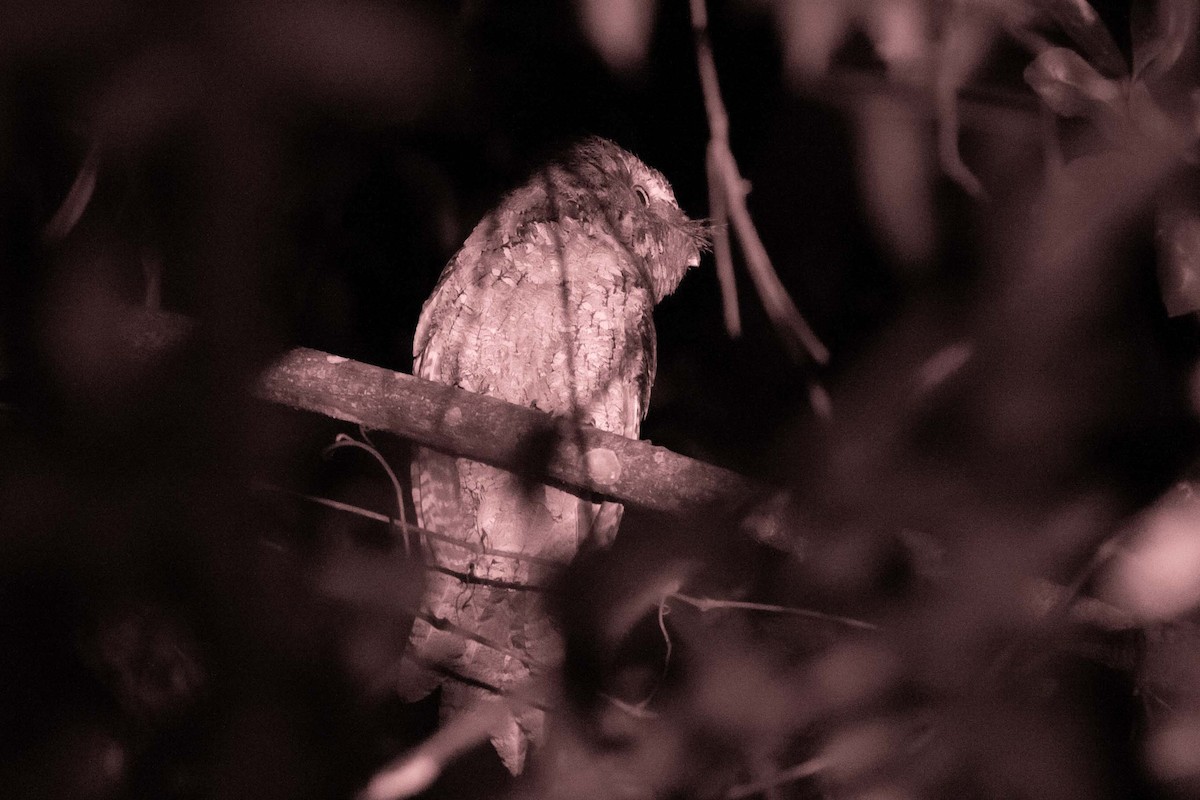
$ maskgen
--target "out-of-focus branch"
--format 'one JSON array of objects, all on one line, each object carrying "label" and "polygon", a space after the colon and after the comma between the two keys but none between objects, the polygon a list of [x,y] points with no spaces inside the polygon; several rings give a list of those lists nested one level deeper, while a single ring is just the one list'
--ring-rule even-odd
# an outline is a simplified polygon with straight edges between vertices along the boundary
[{"label": "out-of-focus branch", "polygon": [[761,781],[733,786],[724,796],[729,800],[737,800],[762,794],[774,788],[812,776],[827,769],[827,765],[824,760],[814,758],[778,772]]},{"label": "out-of-focus branch", "polygon": [[719,282],[721,287],[723,319],[728,333],[733,338],[740,337],[742,329],[737,298],[737,293],[727,221],[728,217],[724,193],[720,189],[720,170],[710,150],[706,160],[707,177],[709,188],[710,214],[715,224],[711,227],[713,248]]},{"label": "out-of-focus branch", "polygon": [[[740,173],[729,145],[728,132],[728,116],[723,103],[708,31],[707,11],[704,0],[689,0],[699,73],[710,130],[708,154],[710,195],[720,193],[720,199],[710,203],[714,214],[728,214],[728,220],[717,216],[713,221],[715,229],[731,223],[746,260],[746,265],[768,316],[796,357],[806,351],[811,358],[823,364],[829,360],[829,352],[802,316],[778,277],[746,207],[747,183]],[[730,334],[736,336],[741,327],[734,313],[732,317],[727,309],[737,301],[730,297],[732,266],[717,266],[725,292],[726,322]],[[718,259],[729,257],[729,249],[715,251]]]},{"label": "out-of-focus branch", "polygon": [[100,144],[93,142],[67,194],[59,208],[43,230],[43,235],[47,241],[56,241],[65,237],[74,227],[82,216],[90,201],[95,188],[100,158]]},{"label": "out-of-focus branch", "polygon": [[[906,105],[914,112],[926,118],[938,118],[940,98],[936,94],[913,84],[889,80],[883,74],[864,69],[839,68],[818,79],[806,81],[799,85],[799,91],[806,96],[838,108],[849,110],[859,107],[868,96],[884,96]],[[955,94],[961,126],[994,132],[1009,131],[1023,135],[1036,135],[1039,123],[1039,105],[1036,97],[1030,92],[991,86],[971,85],[956,87]]]},{"label": "out-of-focus branch", "polygon": [[962,6],[956,6],[951,12],[951,20],[941,47],[935,83],[938,130],[938,154],[942,170],[971,196],[977,199],[985,199],[986,193],[981,183],[963,160],[959,147],[960,118],[959,113],[958,90],[978,66],[990,47],[991,31],[984,26],[971,23],[965,16]]}]

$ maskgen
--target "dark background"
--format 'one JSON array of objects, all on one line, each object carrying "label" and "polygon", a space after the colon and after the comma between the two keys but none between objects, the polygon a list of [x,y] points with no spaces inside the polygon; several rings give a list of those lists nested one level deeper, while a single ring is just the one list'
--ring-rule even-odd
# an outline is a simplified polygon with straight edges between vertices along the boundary
[{"label": "dark background", "polygon": [[[23,797],[348,797],[379,764],[431,731],[430,708],[401,709],[376,682],[407,637],[398,620],[419,596],[420,575],[338,551],[341,542],[385,552],[379,533],[246,491],[261,476],[384,509],[393,501],[371,461],[319,453],[345,426],[248,404],[245,385],[282,350],[299,344],[407,372],[414,324],[440,270],[482,215],[557,149],[588,133],[611,137],[666,174],[689,215],[706,215],[704,156],[708,136],[685,3],[661,2],[644,65],[616,75],[594,51],[571,4],[526,1],[283,6],[229,3],[9,3],[1,36],[0,360],[0,750],[0,780]],[[1064,502],[1088,496],[1097,532],[1107,531],[1171,483],[1194,457],[1197,430],[1188,387],[1196,350],[1194,319],[1165,317],[1155,276],[1152,218],[1138,214],[1079,285],[1071,335],[1030,342],[1038,318],[1065,303],[1049,297],[994,312],[1042,165],[1036,127],[971,122],[962,149],[992,197],[978,202],[945,178],[935,180],[933,255],[918,265],[895,256],[868,216],[853,92],[789,83],[774,22],[758,3],[714,2],[709,21],[737,159],[751,185],[750,209],[783,282],[834,356],[826,368],[792,360],[767,321],[744,272],[738,278],[745,333],[735,342],[722,330],[717,277],[710,257],[658,308],[659,372],[643,436],[678,451],[791,487],[809,501],[804,521],[849,544],[826,555],[883,563],[869,530],[918,522],[946,541],[978,533],[1019,549]],[[199,321],[197,337],[152,368],[127,368],[110,301],[144,302],[147,266],[161,271],[161,305]],[[1100,759],[1138,770],[1125,746],[1136,715],[1123,678],[1085,674],[1073,688],[1112,732]],[[913,411],[898,388],[940,346],[970,340],[980,356],[946,394]],[[1002,35],[971,88],[997,90],[1007,110],[1033,118],[1037,103],[1020,78],[1028,56]],[[93,146],[99,152],[96,189],[79,222],[61,242],[42,235]],[[497,764],[480,752],[440,786],[443,796],[483,796],[505,785]],[[836,67],[885,80],[869,40],[860,32],[840,52]],[[1128,2],[1096,3],[1128,58]],[[832,393],[835,423],[819,424],[808,402],[813,382]],[[1110,797],[1126,797],[1142,784],[1115,766]],[[993,424],[1001,407],[1030,422],[1026,431]],[[835,608],[859,584],[827,578]],[[404,444],[377,437],[403,473]],[[821,557],[797,573],[820,590]],[[896,583],[873,565],[861,586]],[[1080,557],[1076,551],[1046,569],[1066,573]],[[752,575],[761,552],[729,569]],[[867,606],[887,605],[896,595],[876,591]]]}]

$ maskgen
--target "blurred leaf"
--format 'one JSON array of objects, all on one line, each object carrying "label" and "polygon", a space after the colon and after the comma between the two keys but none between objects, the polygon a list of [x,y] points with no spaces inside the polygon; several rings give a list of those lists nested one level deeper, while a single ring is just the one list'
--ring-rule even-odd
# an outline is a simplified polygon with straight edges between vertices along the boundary
[{"label": "blurred leaf", "polygon": [[1135,81],[1130,86],[1125,114],[1135,127],[1138,133],[1152,140],[1171,146],[1186,148],[1195,137],[1195,132],[1189,129],[1192,123],[1190,119],[1183,118],[1175,108],[1164,108],[1144,81]]},{"label": "blurred leaf", "polygon": [[842,45],[848,35],[851,18],[844,0],[808,0],[804,2],[782,2],[775,4],[776,21],[782,38],[787,66],[793,78],[810,79],[825,75],[833,55]]},{"label": "blurred leaf", "polygon": [[966,9],[960,6],[949,16],[943,36],[935,76],[938,123],[938,150],[941,170],[975,198],[985,193],[979,181],[962,160],[958,144],[959,130],[958,93],[988,53],[999,29],[990,17],[977,13],[967,13]]},{"label": "blurred leaf", "polygon": [[[1194,713],[1200,710],[1200,629],[1192,621],[1175,621],[1145,628],[1145,651],[1138,680],[1142,693],[1176,712],[1190,711]],[[1173,712],[1162,724],[1168,725],[1181,721]]]},{"label": "blurred leaf", "polygon": [[1164,303],[1170,316],[1177,316],[1200,310],[1200,216],[1192,211],[1179,208],[1159,209],[1156,234],[1159,280]]},{"label": "blurred leaf", "polygon": [[706,165],[709,188],[709,216],[712,234],[712,247],[722,298],[723,318],[728,336],[735,339],[740,337],[742,331],[728,220],[728,206],[719,171],[720,167],[717,161],[718,151],[710,145],[707,155]]},{"label": "blurred leaf", "polygon": [[198,57],[192,47],[148,46],[134,57],[115,67],[90,104],[88,115],[94,119],[99,132],[98,136],[105,146],[116,149],[136,148],[157,137],[184,118],[196,114],[205,96],[204,82],[209,77],[197,63]]},{"label": "blurred leaf", "polygon": [[1188,715],[1168,723],[1152,734],[1146,743],[1146,756],[1148,764],[1153,773],[1163,780],[1175,780],[1200,776],[1200,716]]},{"label": "blurred leaf", "polygon": [[920,78],[923,65],[929,61],[931,48],[929,33],[929,21],[925,4],[916,0],[877,0],[871,13],[866,15],[864,21],[877,53],[893,74],[899,73],[911,78]]},{"label": "blurred leaf", "polygon": [[419,606],[422,574],[408,560],[395,553],[376,552],[351,546],[344,542],[339,542],[337,547],[331,551],[317,576],[317,585],[322,595],[357,608],[364,613],[380,613],[402,618],[413,613]]},{"label": "blurred leaf", "polygon": [[0,60],[53,51],[67,52],[74,48],[84,49],[122,29],[128,20],[126,4],[115,0],[101,0],[97,2],[85,2],[73,0],[47,4],[30,0],[9,0],[4,4],[3,23],[0,27]]},{"label": "blurred leaf", "polygon": [[344,615],[339,631],[341,662],[347,673],[365,686],[377,689],[386,684],[388,691],[394,691],[396,677],[393,666],[405,648],[409,629],[406,623],[420,606],[424,574],[416,561],[403,556],[399,548],[387,553],[353,545],[340,538],[317,565],[313,583],[319,597],[335,605]]},{"label": "blurred leaf", "polygon": [[1167,620],[1185,613],[1200,605],[1200,511],[1200,502],[1194,497],[1174,493],[1164,498],[1141,519],[1128,546],[1116,560],[1105,581],[1105,590],[1113,599],[1113,603],[1146,620]]},{"label": "blurred leaf", "polygon": [[90,201],[95,187],[99,162],[99,146],[93,143],[74,181],[61,205],[43,231],[45,237],[50,240],[62,239],[71,231],[82,216]]},{"label": "blurred leaf", "polygon": [[318,103],[357,104],[407,120],[414,118],[443,95],[454,91],[461,83],[455,75],[457,53],[450,35],[430,20],[406,6],[379,5],[362,2],[335,3],[324,0],[309,0],[297,4],[254,3],[237,7],[224,22],[230,29],[232,42],[239,45],[258,84],[269,91],[275,87]]},{"label": "blurred leaf", "polygon": [[1106,112],[1110,114],[1117,113],[1116,105],[1123,94],[1119,83],[1104,77],[1074,51],[1064,48],[1051,48],[1042,53],[1025,69],[1024,78],[1039,96],[1058,115],[1068,117],[1091,117]]},{"label": "blurred leaf", "polygon": [[917,391],[923,394],[933,391],[970,361],[974,353],[974,344],[968,341],[960,341],[948,345],[940,349],[922,363],[917,373],[918,385]]},{"label": "blurred leaf", "polygon": [[934,172],[927,126],[909,107],[894,99],[879,95],[865,98],[855,114],[856,131],[860,150],[859,177],[872,221],[884,242],[900,261],[909,266],[926,264],[932,256],[935,244],[932,186]]},{"label": "blurred leaf", "polygon": [[625,72],[637,67],[645,61],[649,48],[657,6],[656,0],[577,0],[583,29],[589,40],[611,69],[618,72]]},{"label": "blurred leaf", "polygon": [[1147,80],[1163,75],[1176,63],[1188,42],[1192,40],[1196,24],[1196,3],[1192,0],[1141,0],[1133,3],[1131,9],[1131,28],[1133,44],[1133,77]]},{"label": "blurred leaf", "polygon": [[866,774],[879,771],[881,766],[903,749],[902,736],[905,732],[901,726],[890,724],[890,720],[873,720],[868,722],[848,725],[836,731],[829,741],[823,754],[823,758],[837,778],[848,782],[863,778]]},{"label": "blurred leaf", "polygon": [[1128,70],[1124,57],[1098,13],[1086,0],[1040,0],[1045,10],[1084,52],[1092,64],[1102,73],[1115,77],[1128,75]]},{"label": "blurred leaf", "polygon": [[948,82],[957,88],[963,85],[974,70],[985,58],[997,34],[997,27],[990,17],[976,13],[957,13],[946,19],[947,27],[942,36],[942,46],[938,66],[938,82]]}]

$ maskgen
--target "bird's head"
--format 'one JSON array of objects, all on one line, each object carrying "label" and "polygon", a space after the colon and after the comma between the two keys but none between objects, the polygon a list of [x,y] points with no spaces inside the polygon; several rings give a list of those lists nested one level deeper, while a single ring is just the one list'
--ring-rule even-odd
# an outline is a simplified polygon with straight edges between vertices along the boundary
[{"label": "bird's head", "polygon": [[689,219],[680,208],[670,184],[662,174],[610,140],[591,136],[572,147],[561,161],[561,168],[567,177],[564,189],[572,206],[608,228],[644,268],[656,302],[675,290],[688,269],[699,264],[701,252],[709,247],[709,235],[707,221]]}]

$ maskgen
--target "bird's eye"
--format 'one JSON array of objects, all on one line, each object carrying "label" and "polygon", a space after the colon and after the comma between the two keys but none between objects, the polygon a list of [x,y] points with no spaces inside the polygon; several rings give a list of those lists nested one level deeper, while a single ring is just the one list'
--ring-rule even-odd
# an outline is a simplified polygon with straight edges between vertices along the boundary
[{"label": "bird's eye", "polygon": [[647,191],[641,185],[633,187],[638,198],[642,205],[648,207],[649,203],[649,197]]}]

